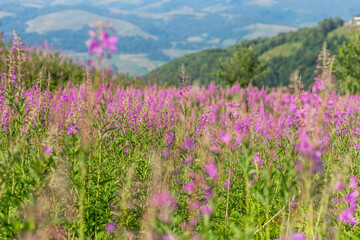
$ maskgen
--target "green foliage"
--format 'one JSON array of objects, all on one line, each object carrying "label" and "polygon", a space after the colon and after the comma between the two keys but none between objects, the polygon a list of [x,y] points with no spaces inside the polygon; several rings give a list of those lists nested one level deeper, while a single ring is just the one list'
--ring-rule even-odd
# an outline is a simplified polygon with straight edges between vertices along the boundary
[{"label": "green foliage", "polygon": [[251,46],[255,55],[268,62],[268,73],[265,79],[258,85],[264,85],[269,87],[282,86],[286,86],[290,83],[289,78],[297,70],[304,81],[305,88],[311,86],[316,75],[315,70],[317,55],[321,51],[323,43],[327,42],[328,48],[332,54],[336,53],[338,45],[343,43],[349,35],[350,37],[354,29],[347,26],[342,27],[343,21],[339,18],[330,18],[322,21],[316,26],[311,28],[303,28],[296,31],[285,33],[281,33],[274,37],[254,39],[249,41],[242,41],[226,49],[210,49],[179,58],[156,69],[145,75],[146,79],[156,79],[165,84],[175,85],[177,82],[174,76],[174,72],[177,72],[179,65],[184,62],[191,77],[192,81],[198,81],[203,85],[207,85],[211,82],[220,83],[220,80],[214,77],[212,73],[220,70],[218,64],[219,59],[229,58],[233,56],[234,51],[239,48],[247,48]]},{"label": "green foliage", "polygon": [[344,43],[338,48],[338,52],[335,65],[336,71],[336,76],[337,86],[341,93],[346,93],[355,94],[360,92],[360,34],[356,35],[349,40]]},{"label": "green foliage", "polygon": [[219,61],[219,66],[220,70],[216,74],[219,80],[223,82],[225,86],[226,85],[234,86],[234,84],[238,84],[242,87],[247,87],[252,81],[262,79],[267,74],[266,68],[266,64],[260,63],[254,53],[252,48],[250,47],[248,48],[242,48],[239,50],[234,52],[234,54],[231,58],[223,59]]}]

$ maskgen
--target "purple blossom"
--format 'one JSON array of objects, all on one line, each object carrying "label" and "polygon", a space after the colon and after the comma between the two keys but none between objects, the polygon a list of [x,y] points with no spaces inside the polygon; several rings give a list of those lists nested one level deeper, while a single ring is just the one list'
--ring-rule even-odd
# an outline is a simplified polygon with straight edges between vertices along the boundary
[{"label": "purple blossom", "polygon": [[359,194],[358,190],[354,190],[351,192],[347,195],[346,195],[344,199],[346,203],[347,202],[351,207],[355,207],[356,205],[356,200],[359,195]]},{"label": "purple blossom", "polygon": [[341,191],[343,190],[345,186],[344,185],[342,182],[338,181],[337,181],[334,186],[335,190],[340,192]]},{"label": "purple blossom", "polygon": [[355,189],[347,195],[344,197],[345,202],[349,204],[349,208],[343,209],[340,215],[337,216],[338,220],[345,224],[349,224],[353,226],[353,227],[357,224],[357,220],[354,216],[354,215],[356,211],[356,207],[357,203],[356,200],[359,195],[359,193],[357,189]]},{"label": "purple blossom", "polygon": [[196,186],[194,182],[189,182],[185,184],[184,187],[184,191],[187,192],[192,192],[195,188]]},{"label": "purple blossom", "polygon": [[231,181],[227,179],[227,180],[224,181],[224,184],[226,188],[230,188],[231,184]]},{"label": "purple blossom", "polygon": [[116,230],[117,226],[117,224],[113,222],[112,223],[108,223],[105,228],[105,231],[108,233],[112,233]]},{"label": "purple blossom", "polygon": [[[104,51],[116,52],[117,48],[118,37],[115,35],[109,35],[108,30],[104,29],[101,23],[97,24],[96,27],[98,27],[100,32],[98,37],[97,34],[94,30],[90,30],[89,33],[91,40],[88,41],[89,50],[88,53],[90,56],[95,54],[96,55],[101,58],[104,56]],[[111,54],[109,53],[107,54],[108,58],[111,58]]]},{"label": "purple blossom", "polygon": [[218,174],[216,169],[212,161],[209,161],[209,162],[205,164],[205,168],[209,176],[215,180],[219,179],[218,178]]},{"label": "purple blossom", "polygon": [[96,39],[93,39],[90,43],[89,50],[89,54],[90,56],[95,54],[99,56],[100,57],[104,56],[103,55],[103,49],[100,44]]},{"label": "purple blossom", "polygon": [[173,199],[170,193],[166,191],[161,191],[155,195],[152,199],[155,206],[160,207],[168,207],[173,209],[176,207],[176,203],[175,199]]},{"label": "purple blossom", "polygon": [[203,206],[202,211],[204,214],[210,215],[212,213],[212,209],[210,205],[208,204],[207,204]]},{"label": "purple blossom", "polygon": [[218,141],[221,142],[228,144],[230,143],[231,139],[231,137],[229,133],[223,133],[218,137]]},{"label": "purple blossom", "polygon": [[17,77],[14,72],[11,72],[10,75],[11,80],[16,80],[17,78]]},{"label": "purple blossom", "polygon": [[51,154],[52,150],[53,149],[49,146],[45,146],[43,149],[44,153],[49,154]]},{"label": "purple blossom", "polygon": [[189,150],[193,150],[195,147],[194,141],[190,138],[188,138],[184,141],[183,146],[183,148]]},{"label": "purple blossom", "polygon": [[218,146],[214,145],[210,147],[209,150],[213,152],[217,152],[215,153],[221,152],[221,148]]},{"label": "purple blossom", "polygon": [[163,240],[177,240],[177,237],[175,235],[171,234],[169,234],[165,235],[162,239]]},{"label": "purple blossom", "polygon": [[295,233],[291,235],[290,240],[306,240],[306,236],[304,234],[300,233]]},{"label": "purple blossom", "polygon": [[197,219],[194,217],[190,219],[189,222],[190,226],[191,226],[193,227],[197,225]]},{"label": "purple blossom", "polygon": [[340,215],[337,216],[338,220],[345,224],[350,224],[354,227],[357,223],[357,219],[355,219],[353,215],[355,211],[351,208],[346,208],[348,209],[344,209]]},{"label": "purple blossom", "polygon": [[172,157],[171,156],[171,153],[169,149],[165,149],[162,153],[163,157],[168,158]]},{"label": "purple blossom", "polygon": [[194,201],[190,202],[190,207],[189,205],[190,209],[196,210],[200,209],[201,205],[199,201]]},{"label": "purple blossom", "polygon": [[204,199],[205,201],[209,200],[212,196],[213,192],[211,188],[209,187],[204,189],[203,188],[203,193],[205,197]]},{"label": "purple blossom", "polygon": [[260,162],[260,158],[258,154],[259,153],[255,153],[253,159],[253,161],[256,165],[256,163],[260,163],[261,161]]},{"label": "purple blossom", "polygon": [[112,52],[116,52],[117,48],[116,45],[118,41],[118,37],[115,35],[113,35],[109,36],[107,32],[108,31],[103,30],[101,35],[101,39],[103,46],[107,48]]},{"label": "purple blossom", "polygon": [[349,184],[351,188],[356,189],[358,186],[358,178],[356,177],[351,177],[349,181]]}]

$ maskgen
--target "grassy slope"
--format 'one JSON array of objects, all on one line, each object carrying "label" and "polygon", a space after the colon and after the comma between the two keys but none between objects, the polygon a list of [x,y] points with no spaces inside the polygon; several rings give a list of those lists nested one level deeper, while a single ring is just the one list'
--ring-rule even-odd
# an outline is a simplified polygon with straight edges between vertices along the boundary
[{"label": "grassy slope", "polygon": [[291,55],[292,53],[293,52],[301,48],[302,46],[303,45],[299,42],[294,42],[292,43],[286,43],[278,46],[274,48],[267,51],[261,55],[259,57],[260,60],[268,61],[273,58],[278,56],[287,57]]},{"label": "grassy slope", "polygon": [[211,74],[216,70],[219,59],[232,56],[233,51],[240,45],[253,47],[254,51],[259,57],[260,60],[264,60],[269,62],[269,67],[271,70],[268,76],[265,80],[265,85],[271,86],[282,85],[287,85],[289,77],[294,71],[299,70],[304,79],[306,79],[305,85],[309,86],[312,82],[314,75],[317,54],[321,51],[323,40],[327,42],[332,54],[336,54],[337,46],[343,42],[347,38],[355,34],[360,28],[356,26],[345,25],[332,31],[327,32],[325,36],[321,36],[319,27],[300,29],[296,31],[287,33],[282,33],[275,37],[269,38],[261,38],[249,41],[243,41],[226,49],[210,49],[195,53],[176,59],[145,75],[145,77],[153,78],[155,76],[162,81],[166,81],[170,84],[176,83],[177,77],[174,73],[178,72],[179,66],[184,62],[192,81],[198,81],[205,85],[213,81],[219,81]]}]

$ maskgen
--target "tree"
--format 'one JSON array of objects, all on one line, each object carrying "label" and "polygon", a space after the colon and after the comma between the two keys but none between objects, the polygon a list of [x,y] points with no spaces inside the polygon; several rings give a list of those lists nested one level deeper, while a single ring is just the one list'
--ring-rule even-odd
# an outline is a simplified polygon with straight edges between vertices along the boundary
[{"label": "tree", "polygon": [[267,72],[265,63],[260,63],[258,59],[254,53],[252,47],[242,48],[234,52],[233,56],[231,58],[223,59],[219,61],[219,71],[214,74],[226,85],[232,86],[237,83],[242,87],[247,87],[252,81],[260,79],[266,76]]},{"label": "tree", "polygon": [[335,64],[337,86],[341,93],[349,92],[351,94],[355,94],[360,92],[360,33],[358,35],[343,43],[338,49],[338,53]]}]

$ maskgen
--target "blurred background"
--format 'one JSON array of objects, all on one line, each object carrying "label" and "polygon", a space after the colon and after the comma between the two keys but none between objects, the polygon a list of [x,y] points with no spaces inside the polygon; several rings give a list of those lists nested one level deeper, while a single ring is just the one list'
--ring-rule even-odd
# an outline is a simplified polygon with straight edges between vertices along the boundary
[{"label": "blurred background", "polygon": [[[345,23],[352,21],[353,16],[360,13],[360,1],[356,0],[205,0],[73,0],[0,0],[0,16],[1,20],[0,31],[6,41],[15,29],[25,43],[31,45],[41,44],[46,40],[50,46],[52,43],[55,49],[66,51],[69,55],[83,59],[88,58],[86,42],[89,38],[90,23],[99,20],[104,22],[111,21],[114,27],[114,31],[118,37],[117,50],[109,62],[119,71],[128,72],[132,75],[143,75],[179,57],[206,49],[213,48],[225,49],[244,39],[249,40],[266,37],[276,36],[280,32],[294,31],[300,28],[316,26],[323,19],[331,17],[340,17]],[[193,69],[192,71],[201,71],[201,69]],[[152,73],[157,73],[162,70],[156,70]]]}]

